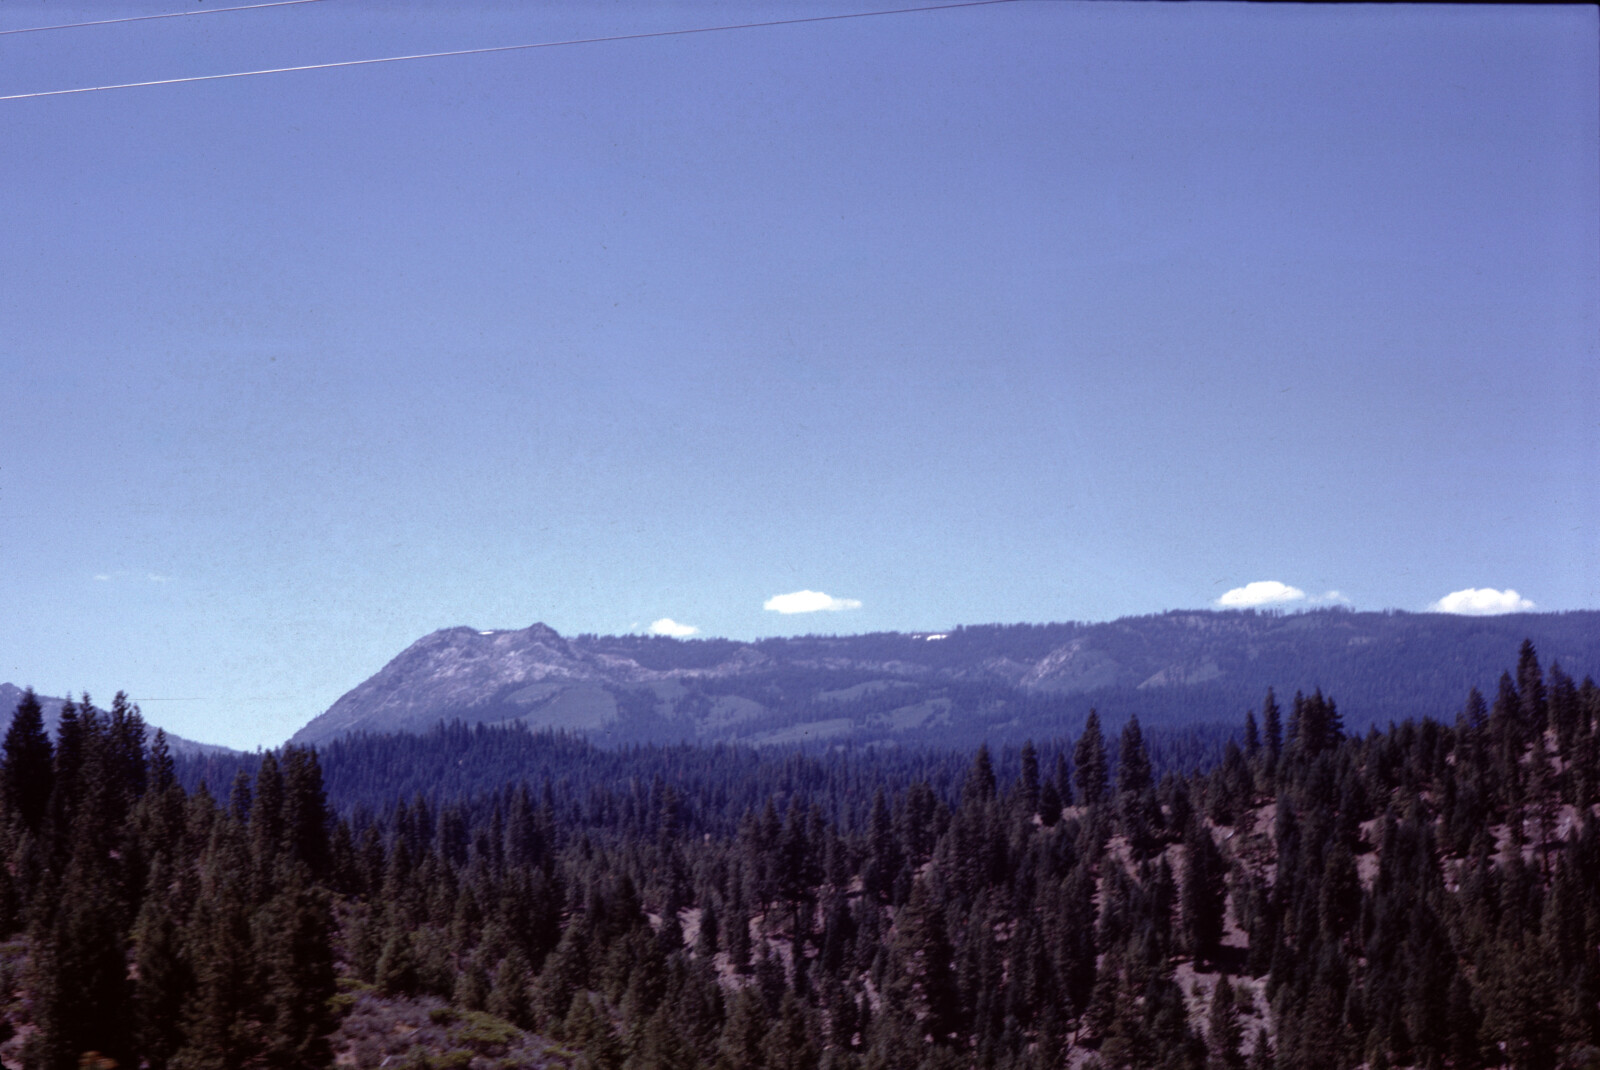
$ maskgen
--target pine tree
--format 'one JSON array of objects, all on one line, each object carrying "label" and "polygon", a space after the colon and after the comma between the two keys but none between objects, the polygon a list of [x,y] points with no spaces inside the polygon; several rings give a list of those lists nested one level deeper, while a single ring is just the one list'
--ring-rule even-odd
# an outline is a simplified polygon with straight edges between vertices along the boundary
[{"label": "pine tree", "polygon": [[283,774],[282,816],[283,842],[287,859],[305,865],[314,879],[325,879],[330,871],[330,829],[332,821],[326,804],[322,772],[315,750],[290,745],[283,750]]},{"label": "pine tree", "polygon": [[1023,813],[1030,816],[1039,811],[1041,798],[1041,788],[1038,756],[1031,739],[1024,742],[1020,757],[1020,770],[1016,794]]},{"label": "pine tree", "polygon": [[1283,740],[1281,714],[1273,689],[1269,687],[1262,704],[1262,726],[1266,753],[1270,759],[1276,759],[1281,753]]},{"label": "pine tree", "polygon": [[123,938],[116,921],[114,890],[102,874],[76,854],[63,883],[67,891],[51,923],[33,939],[33,1012],[38,1031],[32,1039],[29,1064],[42,1070],[69,1070],[77,1065],[79,1055],[92,1050],[123,1064],[131,1059],[131,1000]]},{"label": "pine tree", "polygon": [[561,1031],[562,1037],[581,1054],[579,1066],[586,1066],[591,1070],[621,1070],[625,1056],[621,1041],[601,1008],[595,1006],[596,997],[586,991],[574,994]]},{"label": "pine tree", "polygon": [[1207,1064],[1208,1070],[1243,1070],[1245,1063],[1241,1048],[1243,1030],[1240,1013],[1233,987],[1226,976],[1219,977],[1212,993],[1206,1035],[1209,1056]]},{"label": "pine tree", "polygon": [[106,752],[103,759],[104,774],[110,782],[109,802],[115,808],[113,822],[120,824],[135,800],[146,792],[148,774],[145,741],[147,729],[138,706],[130,701],[125,692],[119,691],[115,695],[102,735],[102,745]]},{"label": "pine tree", "polygon": [[1108,764],[1103,737],[1097,711],[1091,708],[1083,731],[1074,748],[1075,781],[1078,797],[1085,806],[1091,806],[1103,800],[1108,783]]},{"label": "pine tree", "polygon": [[777,1019],[765,1042],[765,1064],[772,1070],[816,1070],[818,1053],[811,1039],[813,1031],[800,1002],[791,990],[784,994]]},{"label": "pine tree", "polygon": [[708,901],[701,911],[699,930],[696,942],[696,955],[709,960],[716,955],[718,948],[719,924],[714,905]]},{"label": "pine tree", "polygon": [[256,936],[256,961],[265,967],[265,1018],[269,1022],[267,1055],[271,1066],[288,1070],[311,1070],[329,1065],[332,1054],[327,1038],[337,1023],[328,1005],[336,990],[334,966],[330,943],[332,924],[330,906],[325,892],[294,879],[261,913]]},{"label": "pine tree", "polygon": [[183,1010],[193,991],[194,980],[177,922],[172,913],[166,864],[162,858],[151,869],[149,890],[145,897],[134,930],[137,972],[133,998],[138,1024],[136,1040],[151,1070],[165,1070],[183,1043]]},{"label": "pine tree", "polygon": [[531,1028],[533,1024],[529,986],[531,971],[527,958],[520,948],[513,947],[495,970],[487,1003],[488,1011],[523,1028]]},{"label": "pine tree", "polygon": [[902,1005],[912,1011],[924,1030],[941,1044],[955,1028],[957,997],[952,969],[953,952],[941,913],[930,892],[926,878],[915,881],[909,901],[896,917],[893,950],[898,969],[893,992]]},{"label": "pine tree", "polygon": [[1144,741],[1138,719],[1136,715],[1129,718],[1121,734],[1118,757],[1117,782],[1118,792],[1125,795],[1142,793],[1152,785],[1152,773],[1148,749]]},{"label": "pine tree", "polygon": [[1548,720],[1546,688],[1536,650],[1531,640],[1525,639],[1520,647],[1517,668],[1516,687],[1519,703],[1519,717],[1525,738],[1544,731]]},{"label": "pine tree", "polygon": [[46,810],[47,832],[52,845],[50,863],[53,872],[59,874],[64,867],[74,820],[84,793],[81,775],[86,754],[88,729],[84,725],[85,716],[92,718],[93,712],[84,694],[85,713],[81,716],[79,707],[69,698],[64,704],[59,714],[51,780],[51,793]]},{"label": "pine tree", "polygon": [[1185,839],[1185,851],[1182,874],[1181,919],[1184,940],[1197,962],[1213,960],[1219,948],[1224,926],[1226,864],[1203,822],[1196,818],[1190,824]]},{"label": "pine tree", "polygon": [[[231,1070],[259,1057],[265,1046],[261,1028],[261,991],[254,955],[255,942],[251,924],[251,865],[243,831],[231,818],[221,817],[212,826],[210,839],[200,861],[201,891],[185,929],[188,957],[194,976],[193,994],[184,1007],[184,1043],[172,1062],[186,1070]],[[214,806],[208,795],[197,791],[194,804]]]},{"label": "pine tree", "polygon": [[980,744],[968,773],[967,779],[963,789],[963,798],[983,802],[994,798],[997,787],[992,760],[986,744]]},{"label": "pine tree", "polygon": [[716,1065],[719,1070],[762,1070],[766,1065],[766,1038],[768,1031],[768,1018],[764,1002],[757,991],[749,986],[738,990],[732,1001],[732,1006],[719,1043],[719,1052]]},{"label": "pine tree", "polygon": [[378,990],[387,995],[410,995],[416,993],[418,982],[416,956],[410,932],[402,926],[394,925],[390,929],[376,966],[375,984]]},{"label": "pine tree", "polygon": [[1062,806],[1071,806],[1073,802],[1073,795],[1072,782],[1065,754],[1057,753],[1054,764],[1054,769],[1050,783],[1055,789]]},{"label": "pine tree", "polygon": [[28,688],[17,706],[3,743],[3,756],[0,760],[0,796],[7,814],[30,832],[38,832],[48,809],[54,775],[52,746],[44,726],[41,706],[33,689]]},{"label": "pine tree", "polygon": [[1148,858],[1158,846],[1161,822],[1160,806],[1152,788],[1152,775],[1148,749],[1144,741],[1137,716],[1132,716],[1123,728],[1120,741],[1117,774],[1117,814],[1119,825],[1137,859]]},{"label": "pine tree", "polygon": [[264,754],[256,775],[250,812],[249,829],[254,878],[254,900],[257,905],[264,903],[272,893],[278,857],[285,840],[284,821],[284,784],[279,762],[272,751]]},{"label": "pine tree", "polygon": [[884,791],[881,786],[875,791],[868,821],[867,861],[863,871],[864,889],[868,895],[881,900],[887,900],[902,863],[899,843],[893,827],[892,819]]}]

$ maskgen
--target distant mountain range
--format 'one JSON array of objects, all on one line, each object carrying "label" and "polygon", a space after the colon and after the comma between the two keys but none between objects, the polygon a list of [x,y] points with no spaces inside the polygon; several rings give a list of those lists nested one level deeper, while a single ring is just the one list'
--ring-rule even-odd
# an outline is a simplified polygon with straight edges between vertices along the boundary
[{"label": "distant mountain range", "polygon": [[294,743],[320,744],[351,733],[423,732],[444,720],[567,729],[607,744],[679,741],[767,744],[820,743],[966,745],[983,739],[1002,743],[1078,732],[1091,706],[1113,723],[1135,713],[1149,726],[1239,723],[1273,686],[1286,710],[1295,691],[1319,689],[1336,701],[1350,730],[1412,717],[1453,718],[1473,685],[1491,695],[1500,672],[1514,666],[1521,641],[1533,641],[1546,668],[1556,661],[1579,680],[1600,666],[1600,611],[1473,617],[1330,609],[1299,613],[1180,611],[1101,623],[967,626],[944,633],[885,633],[740,641],[629,636],[562,636],[542,623],[520,630],[445,629],[425,636],[295,734]]},{"label": "distant mountain range", "polygon": [[[218,745],[198,743],[167,731],[166,740],[171,753],[200,756],[238,753],[229,748]],[[2,683],[0,687],[0,734],[9,726],[17,707],[24,693],[24,689],[12,683]],[[58,728],[60,712],[65,702],[63,698],[38,695],[47,730],[54,736]],[[148,724],[147,738],[153,739],[157,726]]]}]

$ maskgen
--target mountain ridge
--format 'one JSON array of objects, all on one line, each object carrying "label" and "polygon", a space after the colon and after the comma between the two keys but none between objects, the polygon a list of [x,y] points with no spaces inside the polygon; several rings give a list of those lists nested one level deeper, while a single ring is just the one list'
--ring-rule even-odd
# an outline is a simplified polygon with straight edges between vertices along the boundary
[{"label": "mountain ridge", "polygon": [[[241,752],[223,745],[202,743],[165,731],[165,737],[170,751],[175,754],[203,756],[213,754],[236,754]],[[9,682],[0,683],[0,733],[7,728],[26,689]],[[36,694],[41,706],[47,731],[54,735],[59,722],[60,712],[67,699]],[[159,726],[147,722],[147,740],[152,740]]]},{"label": "mountain ridge", "polygon": [[509,723],[570,730],[610,744],[665,741],[777,743],[970,742],[1047,734],[1079,724],[1092,705],[1114,721],[1133,713],[1156,723],[1234,722],[1272,686],[1282,692],[1324,690],[1340,700],[1361,725],[1414,716],[1454,714],[1472,686],[1488,690],[1501,669],[1505,650],[1527,637],[1548,657],[1582,674],[1600,662],[1600,611],[1479,617],[1324,609],[1291,614],[1244,611],[1179,611],[1107,622],[962,626],[947,632],[878,633],[741,640],[583,635],[564,637],[543,623],[520,629],[445,628],[423,636],[297,732],[290,742],[313,745],[356,732],[424,732],[440,722]]}]

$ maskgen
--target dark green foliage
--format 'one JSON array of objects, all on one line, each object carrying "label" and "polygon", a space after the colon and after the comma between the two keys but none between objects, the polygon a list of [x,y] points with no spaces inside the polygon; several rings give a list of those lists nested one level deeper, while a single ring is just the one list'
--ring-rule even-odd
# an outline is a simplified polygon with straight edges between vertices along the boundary
[{"label": "dark green foliage", "polygon": [[490,1013],[525,1028],[532,1027],[532,1009],[529,990],[532,972],[526,957],[520,948],[513,947],[495,970],[486,1006]]},{"label": "dark green foliage", "polygon": [[[1600,691],[1539,663],[1529,647],[1490,707],[1473,694],[1453,725],[1414,721],[1351,738],[1326,694],[1297,695],[1286,740],[1270,693],[1243,746],[1224,740],[1208,767],[1163,764],[1161,738],[1127,718],[1111,764],[1096,714],[1068,741],[943,753],[745,754],[728,749],[644,748],[626,755],[514,730],[446,730],[424,741],[365,742],[341,752],[402,762],[408,745],[527,754],[549,780],[514,778],[484,791],[408,793],[375,809],[327,806],[322,785],[352,768],[295,747],[247,762],[226,812],[205,791],[184,792],[182,763],[132,744],[136,710],[124,701],[104,715],[85,700],[68,708],[34,831],[10,800],[4,875],[28,940],[33,1066],[70,1068],[87,1049],[161,1068],[328,1065],[335,971],[376,982],[366,1000],[450,1000],[440,1022],[546,1029],[588,1067],[1057,1067],[1085,1046],[1104,1067],[1579,1066],[1600,1043],[1600,824],[1569,808],[1594,794]],[[1247,947],[1222,943],[1229,896]],[[510,1050],[484,1032],[471,1051]]]},{"label": "dark green foliage", "polygon": [[[418,984],[418,975],[416,957],[410,932],[404,929],[393,929],[385,942],[381,955],[377,961],[375,973],[375,983],[378,990],[386,995],[410,995],[416,992]],[[497,1013],[494,1006],[490,1005],[488,1009],[493,1013]]]},{"label": "dark green foliage", "polygon": [[1225,975],[1219,978],[1212,992],[1207,1021],[1206,1040],[1208,1051],[1207,1070],[1243,1070],[1245,1063],[1241,1046],[1243,1033],[1240,1013],[1233,986]]},{"label": "dark green foliage", "polygon": [[0,764],[0,798],[7,814],[29,832],[38,832],[47,811],[53,784],[53,749],[44,727],[42,709],[31,687],[24,694],[17,707],[5,736]]},{"label": "dark green foliage", "polygon": [[1091,709],[1083,731],[1074,748],[1075,785],[1078,799],[1085,805],[1092,805],[1102,800],[1108,785],[1108,764],[1103,737],[1097,711]]},{"label": "dark green foliage", "polygon": [[[119,692],[109,712],[97,709],[87,697],[63,705],[56,746],[44,738],[36,704],[26,695],[10,730],[0,780],[11,824],[0,904],[8,932],[19,919],[14,899],[26,902],[29,994],[35,1030],[26,1044],[28,1066],[66,1070],[93,1056],[125,1066],[223,1068],[265,1064],[284,1068],[326,1066],[331,1058],[327,1037],[334,1025],[328,1002],[335,990],[331,900],[288,839],[261,832],[274,800],[270,783],[252,799],[246,786],[231,814],[221,812],[203,787],[190,796],[180,785],[162,733],[146,749],[146,728],[137,707]],[[328,812],[318,784],[301,778],[299,801],[322,816]]]},{"label": "dark green foliage", "polygon": [[165,863],[152,867],[150,885],[133,932],[136,951],[137,977],[134,987],[134,1005],[139,1025],[135,1039],[153,1070],[164,1070],[183,1043],[183,1011],[194,989],[194,977],[168,896],[171,884]]},{"label": "dark green foliage", "polygon": [[1181,878],[1181,919],[1185,945],[1197,961],[1210,961],[1217,955],[1223,931],[1226,890],[1225,882],[1227,866],[1210,833],[1199,820],[1192,820],[1184,840],[1185,853]]},{"label": "dark green foliage", "polygon": [[331,920],[327,893],[294,880],[274,897],[257,916],[256,961],[262,964],[264,976],[262,1011],[269,1065],[294,1070],[306,1070],[326,1066],[331,1056],[327,1039],[335,1024],[328,1002],[335,992],[335,976],[331,942]]}]

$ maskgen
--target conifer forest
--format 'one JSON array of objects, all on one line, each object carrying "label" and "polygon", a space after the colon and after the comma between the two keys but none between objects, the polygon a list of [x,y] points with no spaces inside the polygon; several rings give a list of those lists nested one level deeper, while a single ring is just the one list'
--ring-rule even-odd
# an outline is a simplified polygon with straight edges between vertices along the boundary
[{"label": "conifer forest", "polygon": [[251,755],[174,756],[123,695],[101,710],[86,695],[66,705],[53,738],[31,691],[18,706],[0,754],[0,1058],[10,1067],[205,1070],[330,1067],[816,1070],[1515,1068],[1600,1067],[1600,690],[1522,645],[1499,680],[1468,692],[1450,715],[1351,734],[1333,694],[1266,695],[1230,732],[1184,734],[1090,714],[1074,736],[990,749],[595,746],[577,737],[513,727],[442,725],[427,735],[363,736]]}]

